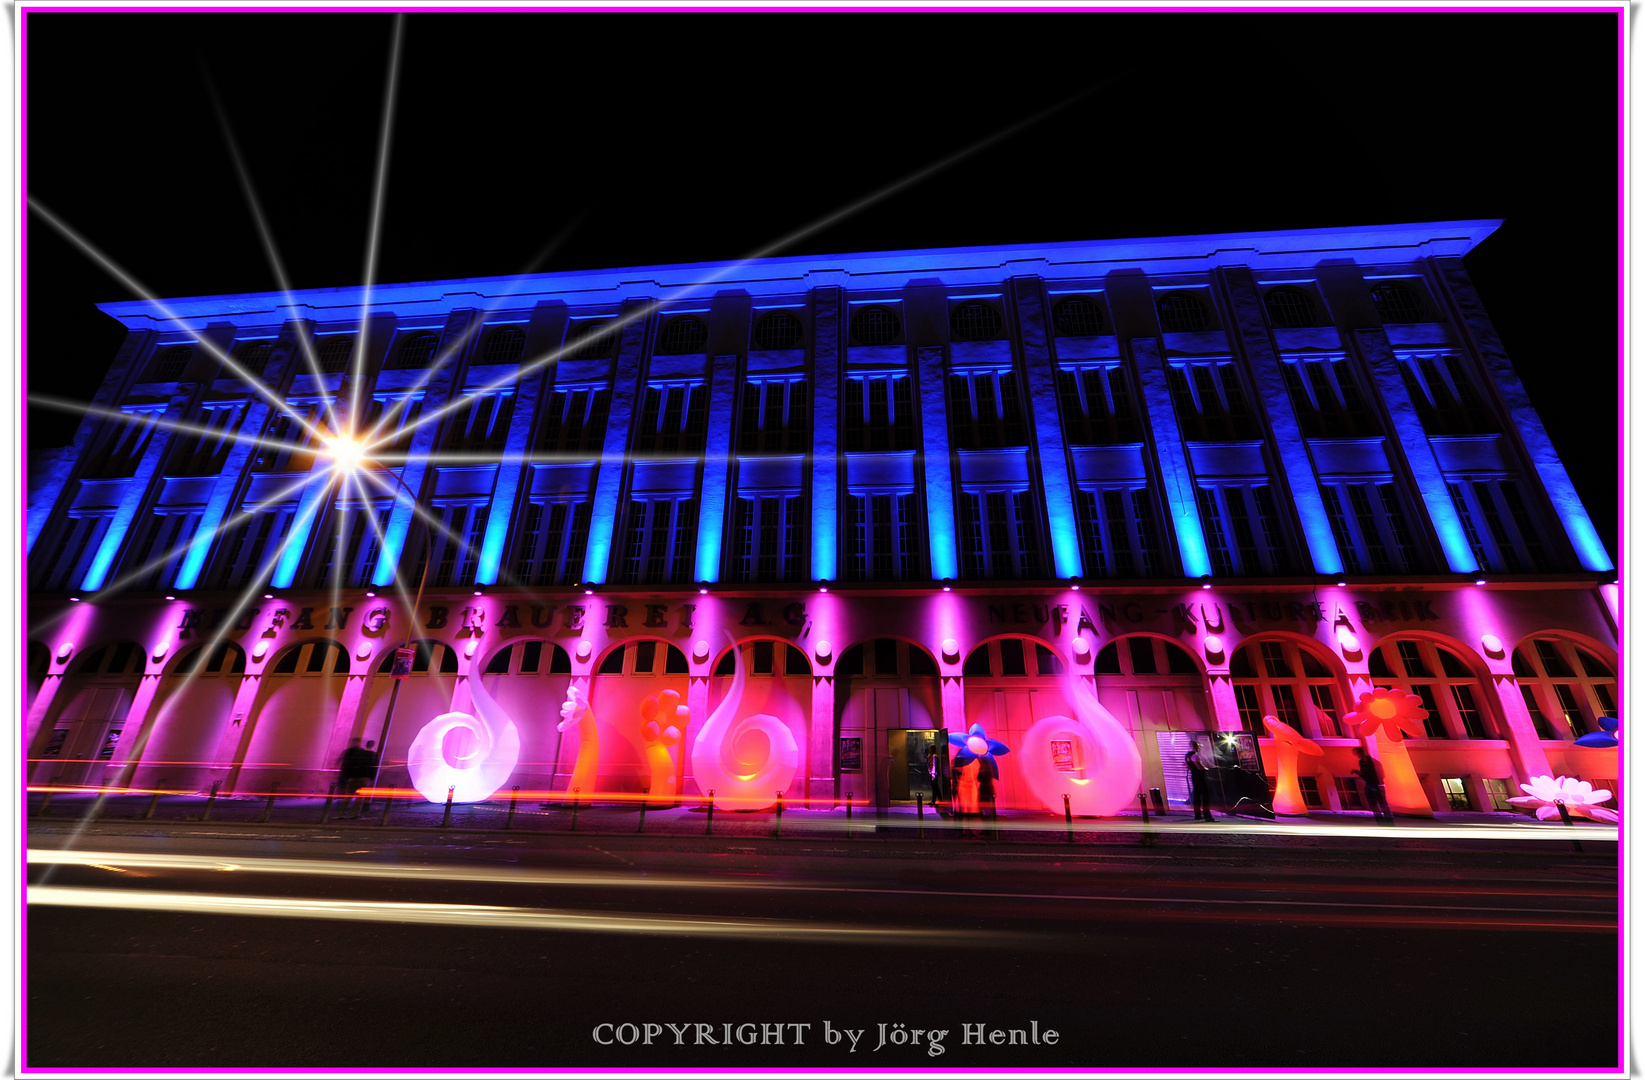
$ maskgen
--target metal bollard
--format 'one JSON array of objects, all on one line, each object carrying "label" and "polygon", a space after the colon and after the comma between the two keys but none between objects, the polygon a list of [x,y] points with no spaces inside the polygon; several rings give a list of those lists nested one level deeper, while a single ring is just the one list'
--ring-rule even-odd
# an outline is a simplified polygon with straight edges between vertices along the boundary
[{"label": "metal bollard", "polygon": [[776,795],[775,819],[773,836],[780,837],[782,823],[783,807],[782,792],[778,791]]},{"label": "metal bollard", "polygon": [[846,795],[846,822],[845,835],[848,840],[852,835],[852,820],[853,810],[852,803],[853,793],[847,790]]},{"label": "metal bollard", "polygon": [[161,791],[157,789],[152,794],[150,802],[145,812],[142,816],[142,820],[151,820],[155,812]]},{"label": "metal bollard", "polygon": [[[1575,828],[1574,822],[1568,813],[1567,808],[1564,802],[1560,801],[1555,803],[1557,810],[1562,821],[1565,825]],[[1579,852],[1583,852],[1582,844],[1580,840],[1573,837],[1572,842],[1574,849]]]},{"label": "metal bollard", "polygon": [[637,833],[643,833],[649,793],[649,786],[642,791],[642,796],[639,802],[639,812]]},{"label": "metal bollard", "polygon": [[1139,793],[1138,797],[1142,815],[1142,820],[1144,825],[1148,824],[1150,820],[1147,799],[1143,793]]},{"label": "metal bollard", "polygon": [[336,783],[335,781],[329,786],[327,795],[323,805],[320,824],[324,825],[328,823],[330,813],[333,799],[335,794]]},{"label": "metal bollard", "polygon": [[573,789],[572,794],[571,807],[572,813],[570,827],[570,831],[577,831],[578,823],[580,789]]},{"label": "metal bollard", "polygon": [[386,789],[384,792],[384,802],[383,809],[379,824],[379,827],[386,827],[394,798],[392,789]]},{"label": "metal bollard", "polygon": [[1070,796],[1066,793],[1062,796],[1064,804],[1066,835],[1066,841],[1070,843],[1074,843],[1074,837],[1071,810]]},{"label": "metal bollard", "polygon": [[920,840],[925,840],[923,792],[916,792],[917,816],[919,827],[918,835]]},{"label": "metal bollard", "polygon": [[513,787],[504,826],[505,830],[511,829],[516,809],[518,794],[520,787],[517,785]]},{"label": "metal bollard", "polygon": [[708,794],[707,800],[706,821],[705,835],[712,835],[712,829],[714,809],[714,797],[715,793],[712,788]]},{"label": "metal bollard", "polygon": [[1144,828],[1140,834],[1140,846],[1155,846],[1155,834],[1146,828],[1149,821],[1149,814],[1146,797],[1143,793],[1139,793],[1139,804],[1141,805]]},{"label": "metal bollard", "polygon": [[222,781],[218,780],[213,783],[209,796],[200,820],[205,821],[209,820],[212,808]]},{"label": "metal bollard", "polygon": [[279,787],[279,782],[275,782],[272,786],[266,802],[264,811],[257,820],[260,824],[269,820]]},{"label": "metal bollard", "polygon": [[442,823],[440,827],[444,829],[449,827],[454,796],[455,784],[448,786],[448,796],[444,808],[444,813]]}]

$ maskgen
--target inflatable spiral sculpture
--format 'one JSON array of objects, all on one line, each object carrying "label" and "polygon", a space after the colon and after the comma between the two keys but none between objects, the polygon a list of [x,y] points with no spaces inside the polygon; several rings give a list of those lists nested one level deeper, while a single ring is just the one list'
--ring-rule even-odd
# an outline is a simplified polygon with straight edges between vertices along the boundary
[{"label": "inflatable spiral sculpture", "polygon": [[477,716],[458,711],[443,713],[424,726],[413,741],[407,759],[413,786],[430,802],[443,803],[451,787],[454,801],[465,803],[486,800],[507,781],[518,761],[520,747],[519,732],[509,715],[482,685],[477,667],[468,674],[469,691]]},{"label": "inflatable spiral sculpture", "polygon": [[734,668],[732,688],[701,729],[693,745],[691,757],[695,778],[704,795],[713,790],[715,806],[724,809],[761,809],[774,804],[778,793],[787,789],[797,770],[800,749],[786,724],[776,717],[761,713],[737,719],[746,676],[733,638],[728,634]]},{"label": "inflatable spiral sculpture", "polygon": [[[1068,795],[1071,812],[1084,816],[1112,816],[1131,804],[1138,792],[1142,777],[1141,757],[1130,732],[1103,707],[1076,673],[1068,677],[1068,698],[1077,716],[1047,716],[1035,723],[1023,736],[1021,771],[1031,791],[1049,810],[1062,811],[1062,796]],[[1062,744],[1059,754],[1053,754],[1053,742]]]}]

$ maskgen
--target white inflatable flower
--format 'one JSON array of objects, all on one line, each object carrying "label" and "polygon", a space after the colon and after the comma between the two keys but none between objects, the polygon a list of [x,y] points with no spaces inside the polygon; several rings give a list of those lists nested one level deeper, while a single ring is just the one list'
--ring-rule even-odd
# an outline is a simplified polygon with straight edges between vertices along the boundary
[{"label": "white inflatable flower", "polygon": [[1600,805],[1611,798],[1612,792],[1607,789],[1594,789],[1589,782],[1563,776],[1556,778],[1544,774],[1520,785],[1527,795],[1509,798],[1509,802],[1535,809],[1539,821],[1559,817],[1558,804],[1563,803],[1571,816],[1584,816],[1594,820],[1613,823],[1618,821],[1617,813]]}]

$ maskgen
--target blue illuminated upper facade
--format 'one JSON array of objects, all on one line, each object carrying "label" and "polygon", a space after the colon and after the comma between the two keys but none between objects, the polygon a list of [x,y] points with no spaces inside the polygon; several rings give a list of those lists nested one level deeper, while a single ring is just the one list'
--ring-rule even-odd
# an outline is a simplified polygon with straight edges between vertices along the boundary
[{"label": "blue illuminated upper facade", "polygon": [[[47,593],[378,587],[417,581],[425,557],[431,588],[884,583],[1243,579],[1407,581],[1607,574],[1613,567],[1460,262],[1498,221],[1466,222],[798,257],[101,305],[129,334],[59,468],[29,499],[30,588]],[[316,424],[336,413],[351,429],[381,431],[376,481],[337,488],[311,434],[287,409]],[[211,350],[226,351],[263,389],[224,369]],[[410,491],[439,525],[430,530],[399,492]]]}]

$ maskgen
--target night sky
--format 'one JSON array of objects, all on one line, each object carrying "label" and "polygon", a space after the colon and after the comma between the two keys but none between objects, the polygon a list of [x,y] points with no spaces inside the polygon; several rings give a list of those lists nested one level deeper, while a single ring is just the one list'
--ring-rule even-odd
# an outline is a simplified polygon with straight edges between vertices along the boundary
[{"label": "night sky", "polygon": [[[377,280],[391,282],[737,258],[1082,91],[1078,100],[907,189],[778,253],[797,254],[1484,218],[1506,223],[1465,262],[1600,532],[1614,555],[1617,535],[1617,16],[1583,14],[1368,14],[567,15],[415,14],[407,17]],[[161,297],[276,289],[211,104],[214,86],[244,155],[294,287],[348,286],[361,282],[393,16],[345,14],[61,14],[26,14],[26,189]],[[27,366],[31,391],[86,399],[102,379],[124,332],[91,305],[134,295],[32,216],[27,224]],[[29,447],[62,445],[75,418],[31,407]]]}]

